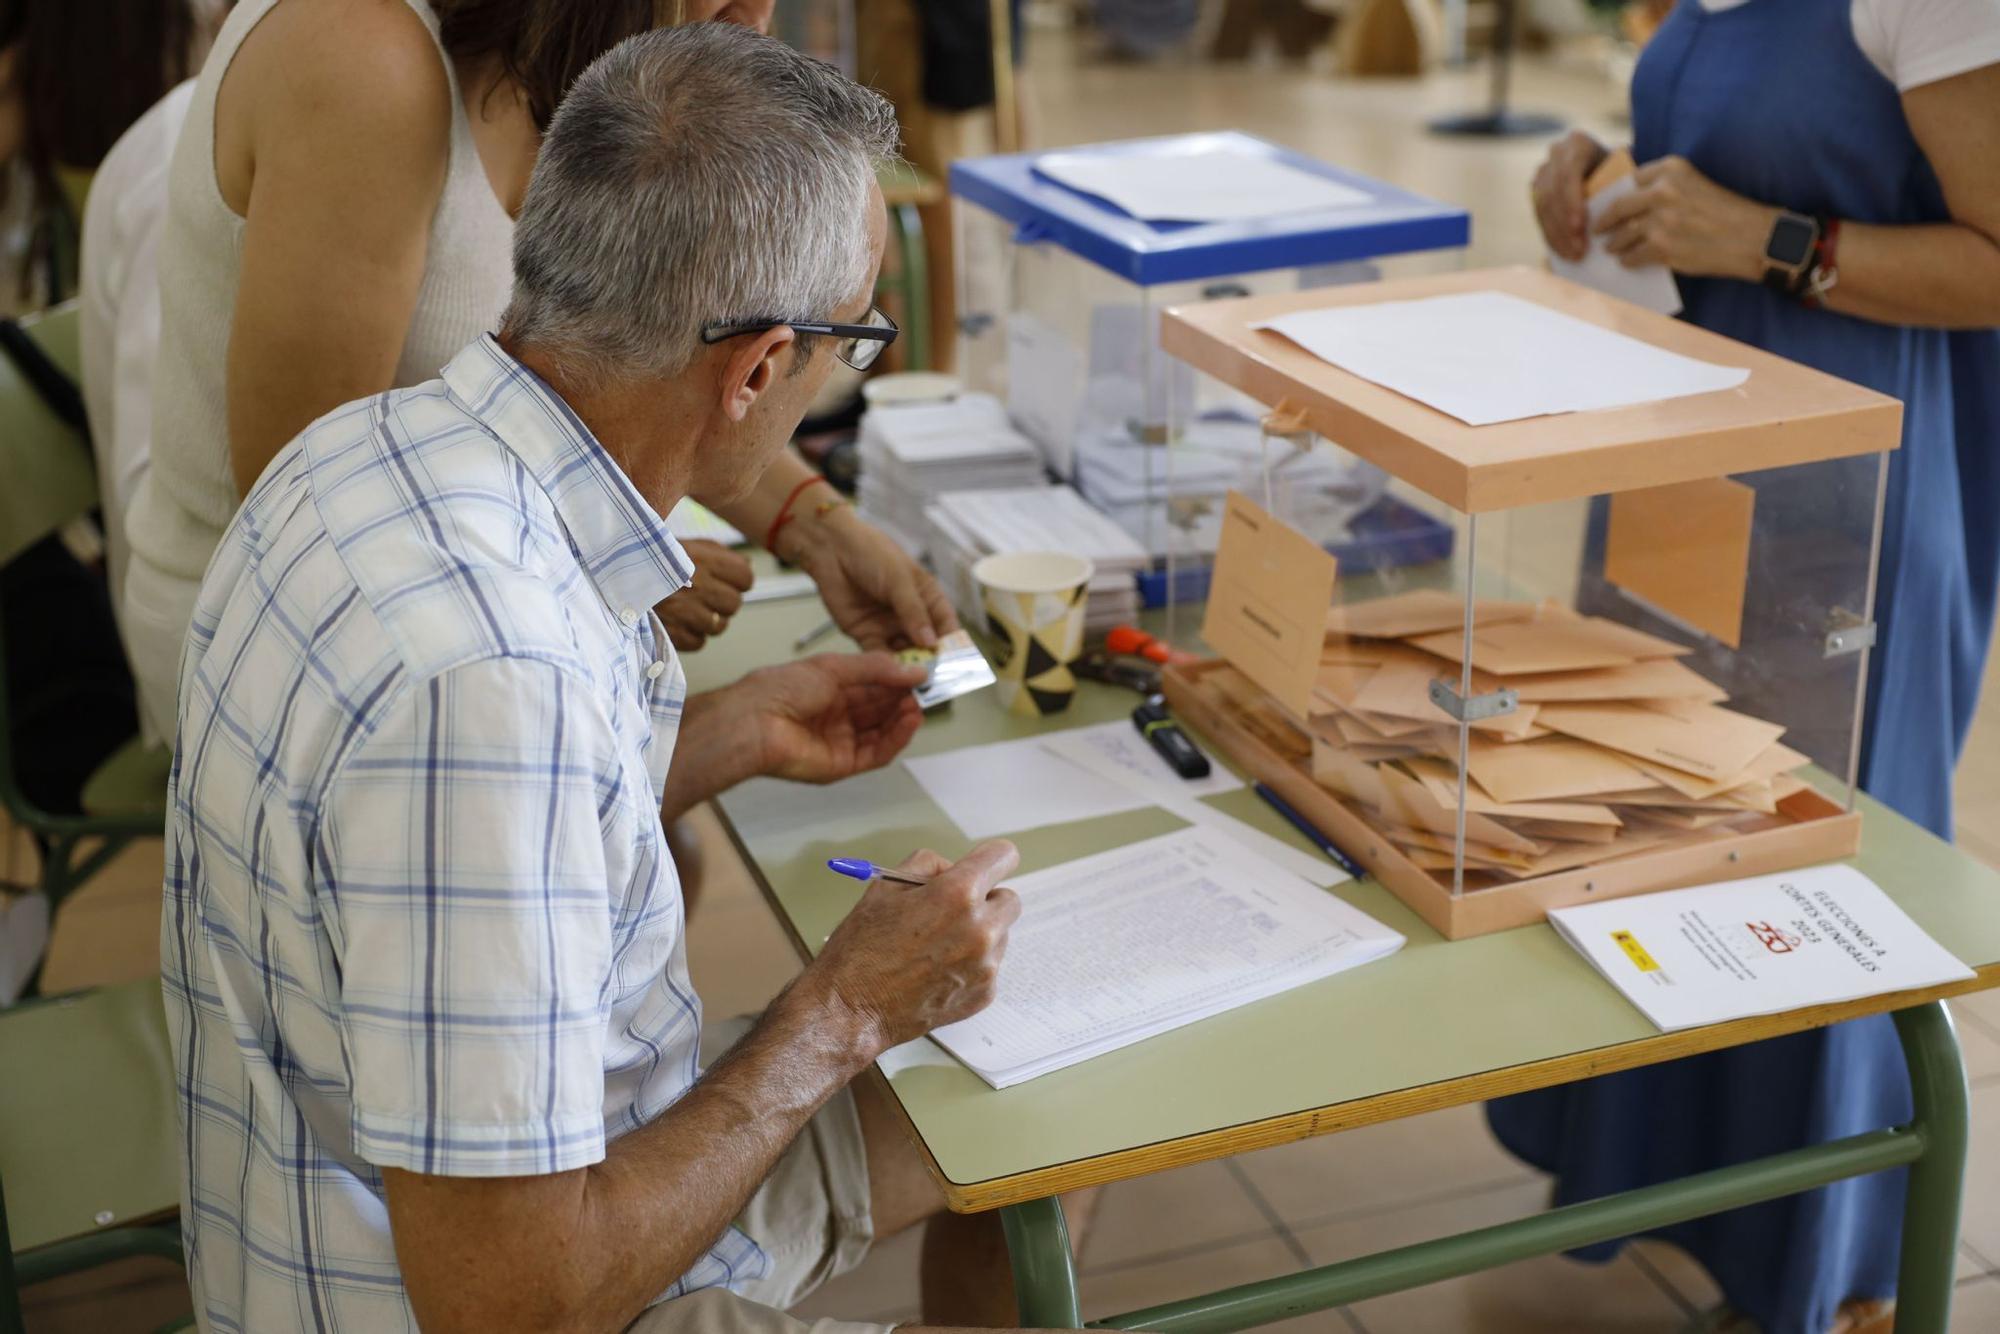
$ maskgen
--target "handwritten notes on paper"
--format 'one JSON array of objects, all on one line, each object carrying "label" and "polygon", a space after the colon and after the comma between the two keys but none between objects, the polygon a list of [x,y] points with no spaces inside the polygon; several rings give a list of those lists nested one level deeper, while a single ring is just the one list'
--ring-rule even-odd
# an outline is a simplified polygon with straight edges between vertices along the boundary
[{"label": "handwritten notes on paper", "polygon": [[994,1088],[1003,1088],[1375,960],[1400,949],[1405,939],[1340,899],[1315,888],[1212,830],[1186,829],[1020,877],[1010,883],[1023,901],[992,1006],[971,1018],[935,1031],[934,1038]]}]

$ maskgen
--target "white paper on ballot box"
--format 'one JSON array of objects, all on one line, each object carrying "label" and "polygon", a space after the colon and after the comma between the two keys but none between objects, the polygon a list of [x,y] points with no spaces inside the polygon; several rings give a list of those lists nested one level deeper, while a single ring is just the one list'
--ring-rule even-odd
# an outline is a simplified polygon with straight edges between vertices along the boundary
[{"label": "white paper on ballot box", "polygon": [[1237,221],[1309,211],[1354,207],[1373,202],[1367,192],[1261,155],[1226,149],[1210,149],[1191,153],[1120,155],[1100,153],[1050,153],[1036,159],[1035,171],[1070,188],[1108,200],[1124,212],[1143,220],[1198,222]]},{"label": "white paper on ballot box", "polygon": [[1320,359],[1476,426],[1560,413],[1608,409],[1736,388],[1747,380],[1749,371],[1692,359],[1506,293],[1482,291],[1420,299],[1295,312],[1257,325],[1290,339]]}]

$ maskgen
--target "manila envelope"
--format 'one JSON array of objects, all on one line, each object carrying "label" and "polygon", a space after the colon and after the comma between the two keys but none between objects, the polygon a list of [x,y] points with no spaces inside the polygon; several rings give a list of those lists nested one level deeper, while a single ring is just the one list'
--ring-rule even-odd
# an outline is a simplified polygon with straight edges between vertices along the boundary
[{"label": "manila envelope", "polygon": [[[1485,869],[1525,870],[1537,854],[1481,845],[1468,838],[1464,847],[1467,867],[1478,866]],[[1450,856],[1456,848],[1456,836],[1417,829],[1390,826],[1381,832],[1404,850],[1417,849]]]},{"label": "manila envelope", "polygon": [[1605,577],[1627,592],[1733,648],[1740,646],[1756,490],[1736,480],[1719,477],[1616,493],[1610,497],[1604,564]]},{"label": "manila envelope", "polygon": [[[1452,720],[1430,700],[1429,689],[1432,679],[1444,679],[1456,689],[1460,682],[1462,668],[1456,663],[1403,646],[1395,646],[1353,698],[1354,707],[1364,711],[1432,722]],[[1472,686],[1475,694],[1496,688],[1496,681],[1482,673],[1474,672]]]},{"label": "manila envelope", "polygon": [[[1437,589],[1419,590],[1335,606],[1327,612],[1326,625],[1328,635],[1396,639],[1462,626],[1465,612],[1465,596]],[[1534,613],[1534,603],[1480,600],[1475,607],[1476,622],[1482,623],[1526,618]]]},{"label": "manila envelope", "polygon": [[1666,713],[1629,703],[1560,703],[1543,705],[1536,721],[1558,732],[1664,766],[1711,779],[1732,778],[1741,773],[1783,733],[1784,727],[1713,705],[1699,704],[1680,713]]},{"label": "manila envelope", "polygon": [[[1467,811],[1509,819],[1527,819],[1615,828],[1622,823],[1618,815],[1606,806],[1588,803],[1548,802],[1506,804],[1494,800],[1474,779],[1465,788]],[[1403,760],[1401,765],[1414,776],[1445,806],[1455,806],[1459,797],[1456,765],[1452,762],[1426,758]]]},{"label": "manila envelope", "polygon": [[1766,782],[1778,775],[1810,763],[1808,757],[1780,743],[1773,743],[1740,772],[1715,780],[1700,778],[1665,765],[1645,760],[1636,761],[1638,766],[1660,783],[1693,800],[1706,800],[1720,797],[1745,785]]},{"label": "manila envelope", "polygon": [[[1690,649],[1602,618],[1544,614],[1534,619],[1474,627],[1471,655],[1475,669],[1503,676],[1546,673],[1621,666],[1640,660],[1688,653]],[[1464,635],[1458,630],[1411,639],[1412,646],[1458,662],[1464,658]]]},{"label": "manila envelope", "polygon": [[[1439,802],[1421,782],[1393,764],[1384,764],[1376,770],[1386,794],[1385,804],[1380,808],[1386,817],[1403,825],[1455,836],[1458,816],[1456,805]],[[1468,841],[1512,851],[1540,855],[1542,846],[1524,838],[1492,819],[1468,812],[1465,818],[1465,836]]]},{"label": "manila envelope", "polygon": [[1325,620],[1336,577],[1336,558],[1235,490],[1228,493],[1202,635],[1213,648],[1293,715],[1304,717],[1312,713],[1314,681],[1319,672]]},{"label": "manila envelope", "polygon": [[1594,745],[1562,736],[1509,744],[1474,735],[1469,738],[1467,766],[1476,781],[1497,801],[1510,804],[1594,797],[1601,793],[1640,789],[1652,786],[1647,777],[1623,756]]},{"label": "manila envelope", "polygon": [[1379,669],[1373,664],[1328,663],[1323,661],[1317,669],[1313,691],[1316,703],[1351,710],[1355,707],[1354,700]]},{"label": "manila envelope", "polygon": [[[1366,714],[1452,724],[1451,717],[1430,700],[1429,688],[1432,678],[1446,679],[1455,689],[1461,684],[1459,667],[1432,655],[1400,647],[1385,658],[1380,667],[1353,697],[1352,707]],[[1513,739],[1524,739],[1534,726],[1538,705],[1523,704],[1510,714],[1471,723],[1473,729]],[[1483,673],[1474,672],[1472,688],[1476,694],[1497,688],[1498,683]]]},{"label": "manila envelope", "polygon": [[1512,826],[1526,837],[1557,843],[1589,843],[1604,844],[1614,842],[1620,833],[1620,826],[1531,819],[1517,820]]},{"label": "manila envelope", "polygon": [[1673,658],[1654,658],[1619,666],[1567,672],[1510,677],[1507,682],[1524,702],[1623,700],[1683,698],[1712,703],[1726,702],[1728,696],[1724,690]]}]

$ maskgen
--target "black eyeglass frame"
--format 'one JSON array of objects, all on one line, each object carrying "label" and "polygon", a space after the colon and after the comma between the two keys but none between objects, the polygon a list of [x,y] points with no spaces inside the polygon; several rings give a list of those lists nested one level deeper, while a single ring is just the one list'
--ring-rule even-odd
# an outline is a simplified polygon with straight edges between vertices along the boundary
[{"label": "black eyeglass frame", "polygon": [[[711,345],[736,337],[763,332],[776,327],[788,327],[799,333],[823,336],[839,340],[853,339],[881,343],[884,350],[897,339],[901,331],[893,319],[878,306],[871,305],[869,314],[884,322],[879,324],[777,320],[765,320],[710,324],[700,330],[701,342]],[[836,342],[835,354],[852,369],[867,370],[881,356],[880,350],[864,364],[858,365],[840,352]]]}]

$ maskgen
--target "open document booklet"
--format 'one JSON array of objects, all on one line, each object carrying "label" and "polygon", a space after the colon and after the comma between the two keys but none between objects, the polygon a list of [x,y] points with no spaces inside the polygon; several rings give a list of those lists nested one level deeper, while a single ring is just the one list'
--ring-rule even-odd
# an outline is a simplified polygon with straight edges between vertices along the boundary
[{"label": "open document booklet", "polygon": [[1846,865],[1834,865],[1551,910],[1548,917],[1555,929],[1660,1028],[1669,1031],[1969,979],[1975,974],[1935,942],[1862,873]]},{"label": "open document booklet", "polygon": [[1405,939],[1335,896],[1266,861],[1212,829],[1193,827],[1026,875],[1011,882],[1024,908],[1011,936],[995,1001],[979,1015],[935,1031],[934,1039],[995,1089],[1007,1087],[1392,954]]}]

